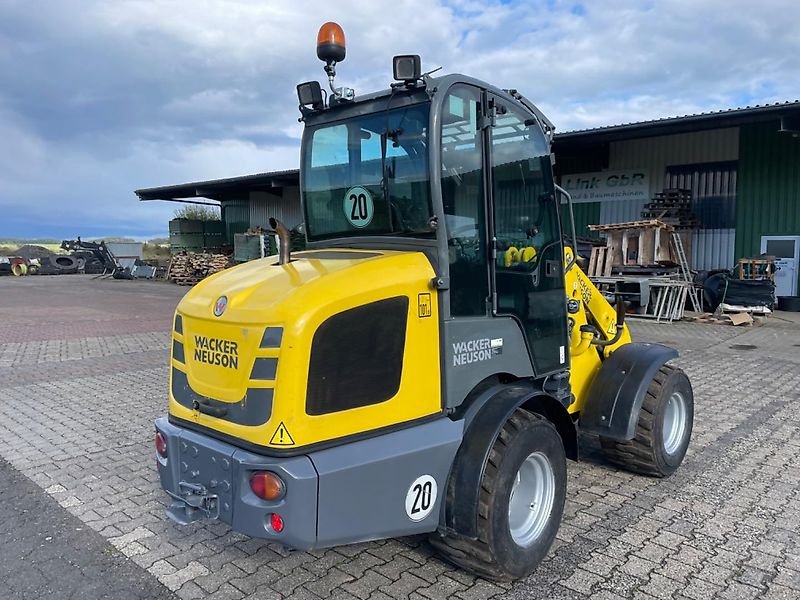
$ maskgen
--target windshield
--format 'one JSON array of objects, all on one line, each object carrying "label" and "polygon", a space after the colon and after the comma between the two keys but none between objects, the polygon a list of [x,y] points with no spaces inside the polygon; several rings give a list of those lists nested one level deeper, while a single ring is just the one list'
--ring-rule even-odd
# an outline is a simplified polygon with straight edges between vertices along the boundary
[{"label": "windshield", "polygon": [[428,225],[431,214],[427,142],[430,103],[423,103],[315,127],[306,132],[304,160],[303,189],[308,237],[312,240],[335,237],[373,235],[402,235],[433,238],[434,234]]}]

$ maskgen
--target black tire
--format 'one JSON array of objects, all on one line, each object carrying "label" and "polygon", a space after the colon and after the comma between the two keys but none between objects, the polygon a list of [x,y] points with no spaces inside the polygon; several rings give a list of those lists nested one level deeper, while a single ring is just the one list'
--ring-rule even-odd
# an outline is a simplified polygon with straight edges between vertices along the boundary
[{"label": "black tire", "polygon": [[77,270],[78,264],[76,258],[70,255],[53,255],[49,257],[51,265],[58,270],[65,271]]},{"label": "black tire", "polygon": [[[681,369],[668,365],[663,365],[650,383],[641,409],[634,438],[623,442],[601,437],[600,440],[603,451],[609,462],[631,471],[656,477],[666,477],[672,474],[683,461],[690,442],[693,425],[694,407],[692,387],[687,376]],[[672,450],[668,452],[664,433],[664,424],[668,403],[678,393],[685,408],[685,422],[680,434],[676,434],[670,444]]]},{"label": "black tire", "polygon": [[[532,573],[546,555],[560,526],[566,494],[566,459],[562,439],[552,424],[540,416],[518,408],[505,424],[491,450],[481,484],[478,520],[479,538],[475,540],[451,534],[443,536],[438,533],[431,536],[431,542],[448,561],[488,579],[506,581],[520,578]],[[509,507],[513,485],[522,464],[533,454],[544,456],[552,469],[554,488],[552,506],[543,529],[528,546],[520,546],[513,540],[509,518]]]}]

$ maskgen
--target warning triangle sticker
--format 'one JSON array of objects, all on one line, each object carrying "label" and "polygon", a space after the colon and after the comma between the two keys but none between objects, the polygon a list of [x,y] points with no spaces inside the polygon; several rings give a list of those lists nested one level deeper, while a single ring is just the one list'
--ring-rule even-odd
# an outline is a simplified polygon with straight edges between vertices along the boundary
[{"label": "warning triangle sticker", "polygon": [[294,446],[295,442],[289,432],[284,423],[280,422],[279,426],[275,431],[269,442],[270,445],[277,446]]}]

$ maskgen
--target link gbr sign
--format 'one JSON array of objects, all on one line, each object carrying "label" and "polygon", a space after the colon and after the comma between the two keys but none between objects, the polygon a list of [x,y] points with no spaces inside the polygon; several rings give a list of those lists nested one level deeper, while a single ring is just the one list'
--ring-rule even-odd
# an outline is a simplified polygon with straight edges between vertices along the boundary
[{"label": "link gbr sign", "polygon": [[604,201],[627,200],[635,200],[646,201],[650,198],[649,179],[649,173],[642,169],[629,169],[623,170],[563,175],[561,186],[571,194],[573,202],[579,203]]}]

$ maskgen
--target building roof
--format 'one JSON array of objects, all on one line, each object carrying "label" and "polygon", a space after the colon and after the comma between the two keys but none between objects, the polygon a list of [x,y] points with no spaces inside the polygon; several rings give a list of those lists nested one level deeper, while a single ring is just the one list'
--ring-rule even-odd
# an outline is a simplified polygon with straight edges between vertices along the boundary
[{"label": "building roof", "polygon": [[[781,129],[800,133],[800,100],[779,103],[750,106],[599,127],[555,133],[554,142],[557,148],[563,144],[597,144],[620,140],[683,133],[693,131],[731,127],[760,122],[779,120]],[[254,191],[265,191],[280,194],[282,188],[288,185],[297,185],[299,181],[299,169],[290,169],[228,178],[141,189],[134,191],[140,200],[165,200],[218,206],[218,202],[205,202],[197,198],[204,198],[220,201],[242,197],[242,194]]]},{"label": "building roof", "polygon": [[778,103],[742,107],[678,116],[666,117],[657,119],[555,133],[556,141],[589,140],[598,142],[681,133],[700,130],[732,127],[790,116],[796,124],[798,115],[800,115],[800,99]]},{"label": "building roof", "polygon": [[280,194],[280,189],[288,185],[297,185],[299,177],[299,169],[287,170],[195,182],[135,190],[135,194],[143,201],[154,200],[167,200],[192,203],[217,205],[216,203],[202,202],[194,198],[205,198],[221,201],[235,197],[241,197],[241,193],[248,193],[252,191],[265,191]]}]

